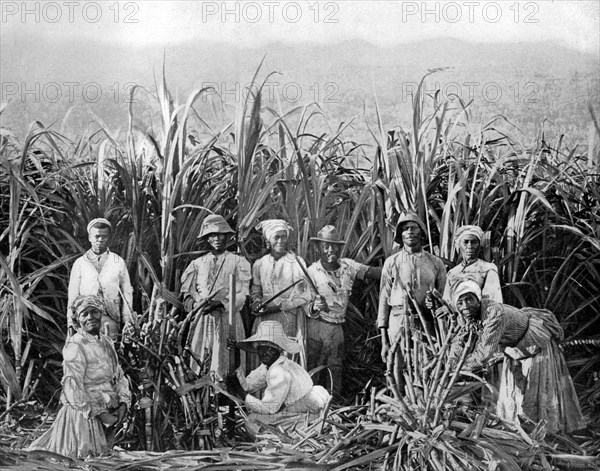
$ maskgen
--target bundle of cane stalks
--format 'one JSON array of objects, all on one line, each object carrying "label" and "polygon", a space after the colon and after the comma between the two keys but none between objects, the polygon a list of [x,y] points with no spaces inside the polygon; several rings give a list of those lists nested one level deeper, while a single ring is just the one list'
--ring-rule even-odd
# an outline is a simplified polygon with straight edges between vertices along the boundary
[{"label": "bundle of cane stalks", "polygon": [[132,444],[128,448],[160,451],[169,449],[208,450],[214,448],[223,426],[224,418],[219,402],[218,387],[209,371],[210,355],[206,355],[203,362],[188,348],[196,318],[202,314],[195,311],[186,316],[178,316],[178,309],[174,307],[164,315],[163,307],[159,301],[146,319],[124,338],[119,356],[123,359],[125,372],[129,375],[135,388],[137,409],[144,412],[137,414],[130,427],[122,433],[123,437],[143,437],[142,443]]},{"label": "bundle of cane stalks", "polygon": [[[495,389],[481,376],[461,371],[461,367],[474,344],[474,333],[460,327],[457,313],[447,303],[429,323],[421,307],[413,300],[413,317],[409,315],[401,333],[391,346],[386,365],[386,387],[368,388],[354,405],[326,410],[320,419],[311,423],[298,418],[264,426],[251,444],[248,435],[243,432],[247,417],[238,409],[237,420],[231,427],[230,441],[224,440],[225,421],[219,399],[226,395],[208,374],[206,365],[195,359],[202,367],[198,375],[190,369],[194,356],[185,345],[193,326],[193,315],[176,322],[173,310],[164,319],[143,325],[135,342],[141,348],[154,350],[156,355],[143,355],[146,362],[143,369],[154,376],[144,394],[152,398],[153,424],[157,423],[157,415],[162,414],[166,426],[157,432],[161,435],[155,450],[163,449],[170,433],[176,449],[203,450],[202,457],[211,449],[221,450],[219,457],[211,455],[210,464],[228,465],[236,450],[255,456],[253,462],[260,468],[271,469],[285,463],[292,468],[300,462],[307,468],[323,469],[466,470],[551,470],[567,463],[570,469],[594,469],[599,463],[593,452],[563,439],[558,447],[549,443],[544,423],[534,424],[526,421],[519,425],[505,422],[495,415],[482,397],[482,391]],[[405,360],[401,378],[397,376],[394,360],[398,348]],[[155,456],[145,464],[152,470],[152,462],[164,470],[164,459]],[[187,458],[202,464],[203,458],[186,453]],[[234,445],[233,449],[221,447],[225,444]],[[168,458],[176,461],[173,451]],[[438,306],[443,302],[438,294]],[[276,455],[283,461],[272,460]]]},{"label": "bundle of cane stalks", "polygon": [[[408,322],[405,329],[391,347],[387,364],[387,387],[371,389],[370,399],[361,404],[328,411],[321,420],[312,424],[285,421],[267,429],[250,449],[259,450],[300,451],[328,469],[433,470],[506,470],[598,469],[600,462],[592,443],[586,448],[566,439],[546,432],[544,422],[534,424],[524,419],[522,425],[505,422],[490,411],[490,407],[481,404],[481,388],[492,388],[483,378],[459,371],[473,345],[473,333],[460,331],[456,318],[450,312],[443,318],[435,318],[434,333],[429,330],[422,312],[417,312],[414,325]],[[402,381],[393,374],[395,351],[402,347],[405,363]],[[451,345],[455,350],[453,355],[459,362],[450,362]],[[462,380],[466,374],[469,382]]]}]

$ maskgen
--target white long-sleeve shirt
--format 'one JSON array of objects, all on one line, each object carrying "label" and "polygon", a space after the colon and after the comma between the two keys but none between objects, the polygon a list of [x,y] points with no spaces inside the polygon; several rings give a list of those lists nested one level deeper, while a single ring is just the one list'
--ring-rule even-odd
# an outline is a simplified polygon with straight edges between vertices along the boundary
[{"label": "white long-sleeve shirt", "polygon": [[118,324],[133,321],[133,315],[131,311],[133,291],[125,262],[120,256],[108,250],[99,256],[89,250],[76,260],[71,271],[68,289],[68,327],[74,323],[70,314],[71,307],[75,299],[81,295],[89,295],[100,296],[104,300],[107,314]]},{"label": "white long-sleeve shirt", "polygon": [[[296,363],[282,355],[268,368],[265,364],[261,364],[258,368],[254,370],[246,377],[238,369],[238,378],[243,389],[248,392],[253,392],[264,389],[263,398],[259,399],[250,394],[246,395],[245,402],[249,410],[261,414],[277,414],[282,407],[292,405],[309,394],[313,388],[313,382],[306,370]],[[318,408],[321,406],[314,404]]]},{"label": "white long-sleeve shirt", "polygon": [[91,418],[118,406],[120,402],[124,402],[129,408],[131,404],[131,395],[128,382],[118,362],[118,358],[111,339],[105,335],[93,336],[86,333],[78,332],[66,343],[63,349],[63,389],[61,397],[62,403],[82,412],[87,418]]}]

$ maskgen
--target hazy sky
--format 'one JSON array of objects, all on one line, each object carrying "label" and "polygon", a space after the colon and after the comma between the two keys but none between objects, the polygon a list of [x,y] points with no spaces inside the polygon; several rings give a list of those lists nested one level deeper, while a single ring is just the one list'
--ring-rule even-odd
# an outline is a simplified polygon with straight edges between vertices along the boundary
[{"label": "hazy sky", "polygon": [[549,0],[535,1],[401,1],[267,1],[229,2],[215,1],[109,1],[91,2],[85,1],[27,2],[2,0],[1,37],[7,41],[16,34],[42,33],[50,38],[66,37],[76,39],[83,36],[100,40],[121,42],[125,45],[166,45],[189,40],[229,41],[251,47],[274,41],[297,41],[330,42],[349,39],[362,39],[382,45],[421,40],[434,37],[446,37],[483,42],[488,41],[515,41],[560,40],[579,50],[596,53],[599,49],[599,1],[553,1]]}]

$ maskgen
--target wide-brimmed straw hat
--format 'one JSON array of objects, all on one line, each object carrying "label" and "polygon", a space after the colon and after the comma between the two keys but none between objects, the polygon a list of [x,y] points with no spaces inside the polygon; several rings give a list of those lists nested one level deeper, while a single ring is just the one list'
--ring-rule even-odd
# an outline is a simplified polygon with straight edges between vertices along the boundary
[{"label": "wide-brimmed straw hat", "polygon": [[255,351],[258,343],[259,344],[264,342],[272,344],[289,353],[297,353],[301,350],[299,344],[293,339],[286,335],[280,322],[274,321],[262,321],[259,325],[255,334],[248,338],[239,342],[238,343],[240,348],[251,351]]},{"label": "wide-brimmed straw hat", "polygon": [[316,237],[311,238],[312,241],[326,242],[336,244],[345,244],[345,242],[341,239],[338,231],[336,227],[332,225],[326,225],[318,232]]},{"label": "wide-brimmed straw hat", "polygon": [[202,224],[200,233],[198,238],[202,238],[210,234],[215,233],[230,233],[234,234],[235,232],[221,215],[208,215],[204,220]]},{"label": "wide-brimmed straw hat", "polygon": [[402,225],[409,222],[413,222],[417,224],[421,230],[423,235],[427,233],[425,225],[422,221],[417,214],[411,211],[404,211],[400,216],[396,225],[395,238],[394,240],[399,243],[402,241],[401,233],[401,229]]}]

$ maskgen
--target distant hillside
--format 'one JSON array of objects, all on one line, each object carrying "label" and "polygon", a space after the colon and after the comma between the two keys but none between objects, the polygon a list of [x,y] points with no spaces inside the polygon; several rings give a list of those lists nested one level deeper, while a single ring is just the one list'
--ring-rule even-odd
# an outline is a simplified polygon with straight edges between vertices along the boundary
[{"label": "distant hillside", "polygon": [[[271,77],[266,90],[274,104],[285,110],[314,101],[322,103],[332,126],[361,113],[366,103],[369,120],[373,118],[373,96],[377,95],[385,122],[390,126],[406,123],[410,114],[410,97],[419,79],[432,68],[447,68],[431,76],[427,83],[427,90],[440,89],[445,97],[459,96],[465,101],[474,98],[473,111],[486,119],[497,113],[508,114],[518,126],[531,130],[546,117],[556,132],[586,135],[588,122],[588,103],[599,104],[597,56],[580,53],[556,43],[478,44],[445,39],[433,40],[382,48],[360,41],[323,45],[275,43],[263,48],[245,49],[222,43],[187,43],[160,48],[124,48],[104,43],[55,41],[50,37],[38,38],[29,36],[11,42],[3,40],[0,46],[0,65],[2,84],[2,101],[11,100],[2,116],[2,125],[21,134],[35,118],[46,123],[60,123],[69,107],[76,106],[69,117],[68,130],[80,133],[95,114],[113,128],[124,126],[127,118],[127,90],[133,83],[154,89],[154,76],[160,76],[165,55],[168,85],[183,101],[191,90],[210,83],[216,87],[224,98],[226,116],[214,120],[227,120],[233,105],[242,99],[243,87],[247,84],[263,56],[267,54],[260,78],[273,70],[282,73]],[[152,115],[152,105],[145,95],[140,95],[138,109],[140,117]],[[356,121],[354,138],[367,139],[367,131],[363,120]],[[206,104],[206,110],[212,117],[212,108]]]}]

